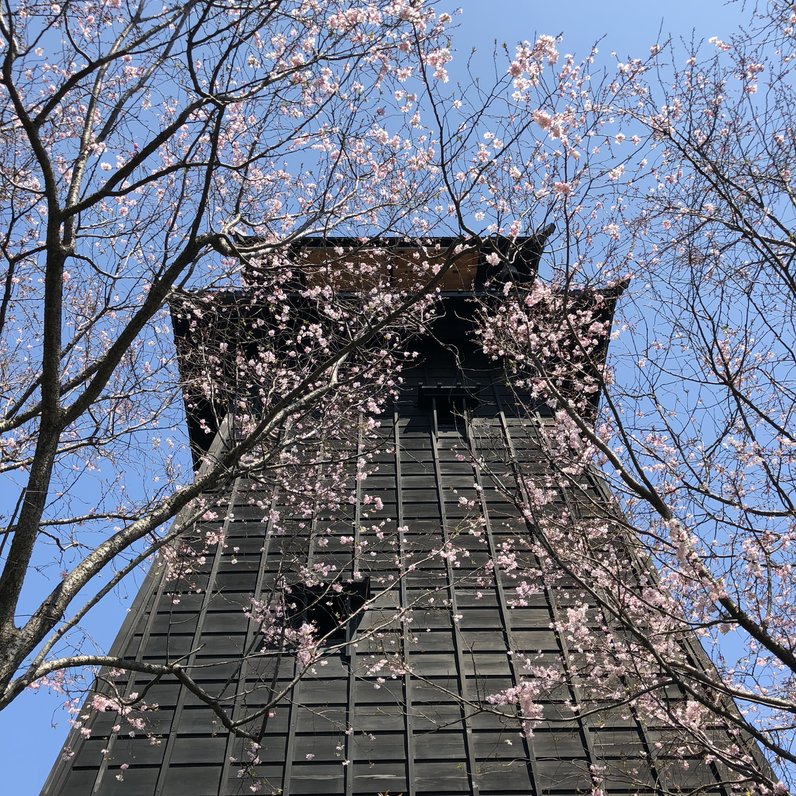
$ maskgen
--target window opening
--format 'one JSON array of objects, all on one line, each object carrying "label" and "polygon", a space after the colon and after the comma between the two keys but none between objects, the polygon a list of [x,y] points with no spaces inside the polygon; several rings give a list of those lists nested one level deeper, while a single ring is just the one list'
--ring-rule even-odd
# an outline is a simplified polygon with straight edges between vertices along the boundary
[{"label": "window opening", "polygon": [[311,586],[299,583],[291,586],[290,594],[286,598],[287,611],[291,626],[297,629],[304,623],[314,624],[318,638],[324,639],[325,643],[335,644],[350,640],[355,632],[362,618],[362,608],[370,598],[370,578],[366,576],[359,580],[346,583],[324,583]]},{"label": "window opening", "polygon": [[446,385],[439,383],[435,385],[420,385],[419,390],[418,404],[422,407],[435,407],[437,412],[437,425],[443,427],[454,428],[461,424],[461,420],[467,411],[475,408],[480,402],[478,395],[481,389],[481,384],[466,386],[460,384],[452,385]]}]

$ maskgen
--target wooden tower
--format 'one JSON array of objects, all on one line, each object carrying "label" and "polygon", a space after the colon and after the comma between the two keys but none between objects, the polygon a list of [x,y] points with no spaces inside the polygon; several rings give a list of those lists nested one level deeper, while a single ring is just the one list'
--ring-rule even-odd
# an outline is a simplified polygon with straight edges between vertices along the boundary
[{"label": "wooden tower", "polygon": [[[259,741],[257,747],[229,732],[212,706],[174,678],[154,678],[143,670],[115,680],[114,685],[132,706],[126,714],[86,710],[42,792],[48,796],[226,796],[248,794],[378,796],[526,796],[530,794],[651,794],[692,791],[730,796],[714,763],[672,751],[677,738],[629,705],[585,697],[583,657],[556,628],[573,595],[573,585],[563,576],[518,593],[518,580],[494,562],[507,542],[534,532],[517,507],[518,472],[546,471],[539,439],[552,414],[543,404],[529,410],[506,385],[503,364],[482,357],[470,334],[473,292],[483,292],[502,277],[482,252],[463,262],[442,286],[444,311],[418,343],[421,364],[406,372],[402,394],[382,415],[375,442],[370,439],[370,475],[350,488],[354,497],[345,515],[293,516],[285,492],[268,490],[255,478],[242,478],[206,498],[225,509],[212,525],[223,529],[223,543],[211,547],[187,580],[170,579],[162,562],[154,564],[116,640],[113,652],[141,665],[177,659],[225,713]],[[324,639],[321,658],[305,669],[292,646],[263,638],[262,627],[251,615],[252,598],[273,602],[278,594],[285,626],[293,631],[310,622]],[[235,432],[234,420],[196,399],[189,421],[199,463],[203,449],[223,449]],[[530,681],[539,665],[559,667],[561,684],[539,698],[542,713],[529,720],[520,701],[501,703],[489,697]],[[581,487],[595,501],[610,506],[610,497],[597,476]],[[531,245],[525,261],[511,278],[532,278],[539,252]],[[178,321],[174,327],[183,356],[193,343]],[[353,462],[364,453],[349,438],[341,452]],[[325,572],[309,582],[299,574],[322,560]],[[309,241],[320,263],[328,242]],[[133,693],[158,707],[138,712]],[[246,320],[224,311],[227,322],[246,325]],[[235,297],[218,296],[220,306],[234,307]],[[610,321],[615,296],[601,310]]]}]

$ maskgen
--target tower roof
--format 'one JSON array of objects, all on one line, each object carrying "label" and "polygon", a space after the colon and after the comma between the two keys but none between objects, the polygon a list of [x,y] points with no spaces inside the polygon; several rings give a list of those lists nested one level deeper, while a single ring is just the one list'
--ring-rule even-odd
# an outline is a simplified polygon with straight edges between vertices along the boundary
[{"label": "tower roof", "polygon": [[[416,239],[392,238],[306,237],[289,245],[283,256],[291,276],[278,284],[283,299],[312,312],[312,290],[325,288],[349,300],[364,292],[380,288],[406,292],[422,289],[430,279],[429,264],[445,270],[435,284],[436,310],[420,335],[413,329],[414,344],[421,344],[424,336],[440,343],[453,343],[473,350],[478,346],[472,333],[480,315],[480,306],[500,302],[507,283],[520,290],[529,290],[537,278],[543,247],[553,230],[552,224],[535,235],[510,239],[496,235],[468,246],[460,238],[444,237]],[[240,348],[252,351],[269,332],[273,307],[261,290],[264,270],[258,267],[256,258],[246,256],[242,288],[179,293],[171,301],[172,324],[185,391],[186,414],[195,467],[212,441],[227,410],[227,405],[238,393],[234,366],[227,368],[211,400],[191,386],[196,382],[197,369],[206,368],[197,356],[228,360]],[[610,328],[616,303],[627,283],[601,289],[588,286],[569,286],[567,293],[574,308],[594,308],[594,319]],[[591,361],[596,374],[604,365],[608,344],[608,334]],[[237,238],[241,255],[258,249],[259,244],[251,239]],[[592,405],[595,412],[600,393],[593,396]],[[202,340],[197,340],[197,328],[201,328]]]}]

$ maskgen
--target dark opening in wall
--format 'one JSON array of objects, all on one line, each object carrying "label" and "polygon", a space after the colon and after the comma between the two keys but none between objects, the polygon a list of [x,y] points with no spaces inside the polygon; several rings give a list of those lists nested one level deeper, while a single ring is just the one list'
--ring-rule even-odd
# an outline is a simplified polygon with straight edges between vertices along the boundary
[{"label": "dark opening in wall", "polygon": [[361,610],[370,597],[370,581],[368,576],[361,579],[345,583],[327,583],[310,586],[301,583],[290,586],[290,594],[286,594],[285,600],[291,625],[297,629],[304,623],[313,624],[316,628],[317,637],[325,639],[326,643],[339,643],[351,638],[362,618]]},{"label": "dark opening in wall", "polygon": [[446,385],[439,383],[435,385],[420,385],[419,390],[418,404],[422,407],[433,407],[436,411],[438,427],[455,427],[461,425],[461,419],[467,410],[473,410],[480,402],[478,395],[481,388],[478,384],[468,386],[460,385]]}]

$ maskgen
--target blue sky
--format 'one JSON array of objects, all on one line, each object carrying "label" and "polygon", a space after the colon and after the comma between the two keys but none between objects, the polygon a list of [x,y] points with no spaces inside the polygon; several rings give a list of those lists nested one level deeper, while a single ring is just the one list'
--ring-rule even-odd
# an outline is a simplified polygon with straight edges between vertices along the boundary
[{"label": "blue sky", "polygon": [[[740,3],[726,3],[721,0],[670,0],[665,5],[647,0],[607,0],[597,3],[592,0],[573,0],[552,3],[546,0],[459,0],[465,12],[459,19],[460,27],[454,38],[454,47],[460,53],[458,61],[462,64],[474,47],[477,51],[475,68],[489,68],[494,43],[511,45],[523,39],[533,40],[538,33],[564,34],[561,50],[584,55],[597,39],[602,39],[599,50],[607,56],[614,50],[623,58],[629,55],[642,56],[648,53],[649,46],[668,35],[690,39],[693,30],[698,40],[715,35],[726,39],[745,17]],[[59,708],[63,699],[40,691],[24,695],[0,715],[0,769],[3,773],[2,793],[12,796],[26,796],[38,793],[68,731],[67,715]],[[115,603],[106,607],[95,619],[91,628],[95,641],[107,649],[123,617],[126,607]],[[449,69],[452,79],[456,78],[456,62]]]},{"label": "blue sky", "polygon": [[725,39],[746,17],[739,2],[725,2],[721,0],[669,0],[666,4],[644,0],[603,0],[597,3],[586,0],[560,0],[554,3],[547,0],[461,0],[460,5],[464,12],[460,18],[461,26],[456,41],[457,49],[467,52],[470,47],[489,49],[493,40],[511,45],[514,41],[534,38],[534,34],[564,34],[563,50],[583,55],[597,39],[603,39],[600,49],[604,54],[614,50],[621,56],[641,57],[648,54],[648,47],[659,40],[659,33],[690,38],[693,29],[699,39],[715,35]]}]

